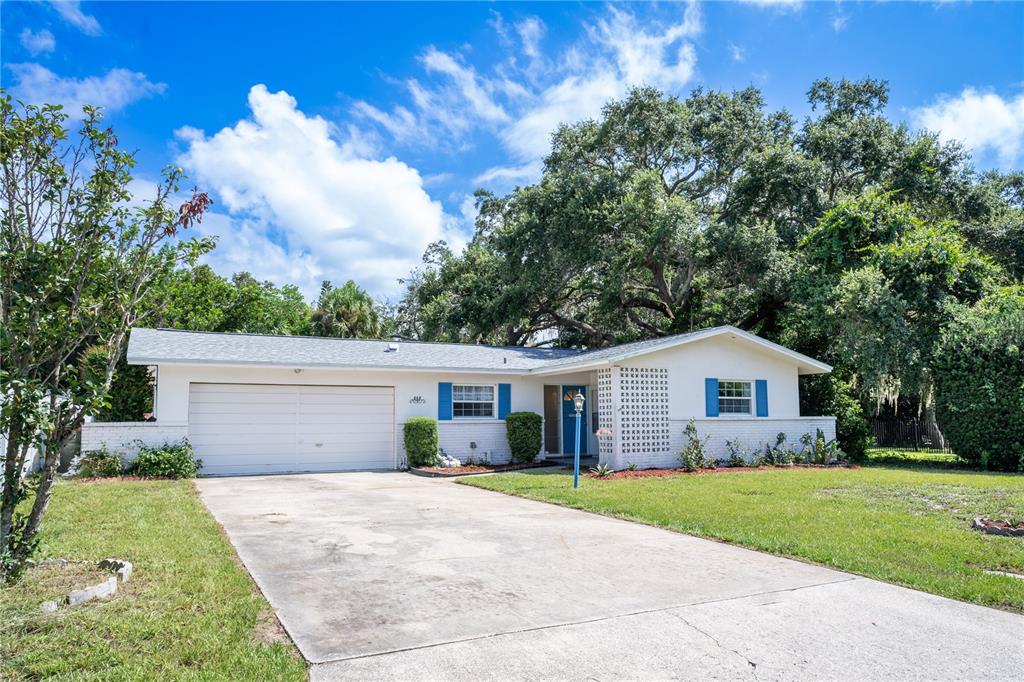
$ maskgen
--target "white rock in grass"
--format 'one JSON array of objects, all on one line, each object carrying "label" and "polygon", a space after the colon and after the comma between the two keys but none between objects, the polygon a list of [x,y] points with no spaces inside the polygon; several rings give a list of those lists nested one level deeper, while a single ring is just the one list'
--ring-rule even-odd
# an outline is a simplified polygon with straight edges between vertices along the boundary
[{"label": "white rock in grass", "polygon": [[117,578],[112,576],[103,582],[80,590],[74,590],[69,593],[68,600],[69,605],[73,606],[97,599],[109,598],[115,594],[117,590]]}]

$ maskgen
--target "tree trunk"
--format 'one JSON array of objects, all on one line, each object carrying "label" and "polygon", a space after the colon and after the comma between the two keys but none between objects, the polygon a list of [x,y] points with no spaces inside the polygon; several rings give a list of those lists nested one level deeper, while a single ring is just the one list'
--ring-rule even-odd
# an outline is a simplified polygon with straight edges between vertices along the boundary
[{"label": "tree trunk", "polygon": [[922,397],[922,410],[924,422],[930,435],[934,434],[937,438],[939,448],[946,449],[945,440],[937,421],[936,414],[934,396],[934,385],[930,373],[926,370],[924,374]]}]

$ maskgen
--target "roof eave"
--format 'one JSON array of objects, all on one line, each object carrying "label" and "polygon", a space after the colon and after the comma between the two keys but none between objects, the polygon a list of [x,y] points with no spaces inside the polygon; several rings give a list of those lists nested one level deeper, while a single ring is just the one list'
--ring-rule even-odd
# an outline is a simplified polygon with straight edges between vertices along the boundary
[{"label": "roof eave", "polygon": [[126,362],[131,365],[168,365],[249,368],[260,367],[272,369],[303,369],[357,371],[418,372],[434,372],[476,374],[503,374],[524,375],[529,373],[529,369],[521,368],[483,368],[403,366],[365,365],[346,365],[327,363],[294,363],[251,361],[236,361],[230,362],[193,359],[171,359],[133,356],[129,355]]},{"label": "roof eave", "polygon": [[540,376],[589,370],[611,365],[629,359],[667,350],[698,341],[726,334],[738,335],[742,339],[760,346],[766,350],[783,356],[797,364],[799,375],[830,373],[834,367],[730,325],[726,325],[705,330],[665,343],[651,346],[632,352],[619,353],[594,362],[569,363],[555,367],[541,367],[530,370],[531,375]]}]

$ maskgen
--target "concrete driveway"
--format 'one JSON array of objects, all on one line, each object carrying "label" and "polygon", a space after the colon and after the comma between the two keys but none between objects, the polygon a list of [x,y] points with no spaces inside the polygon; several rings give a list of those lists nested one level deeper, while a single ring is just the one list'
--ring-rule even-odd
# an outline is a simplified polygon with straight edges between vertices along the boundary
[{"label": "concrete driveway", "polygon": [[311,666],[312,679],[763,679],[1019,679],[1024,666],[1024,617],[941,598],[827,569],[672,532],[403,473],[348,473],[199,480],[202,499],[225,528],[242,559]]}]

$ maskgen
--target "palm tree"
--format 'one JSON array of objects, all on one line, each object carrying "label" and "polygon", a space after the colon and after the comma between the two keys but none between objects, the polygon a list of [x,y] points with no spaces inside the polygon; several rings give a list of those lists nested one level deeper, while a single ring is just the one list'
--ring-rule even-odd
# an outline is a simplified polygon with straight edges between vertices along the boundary
[{"label": "palm tree", "polygon": [[311,322],[313,335],[343,338],[380,338],[382,331],[382,323],[378,309],[370,295],[350,279],[342,287],[334,288],[330,281],[323,281],[320,295],[316,303]]}]

